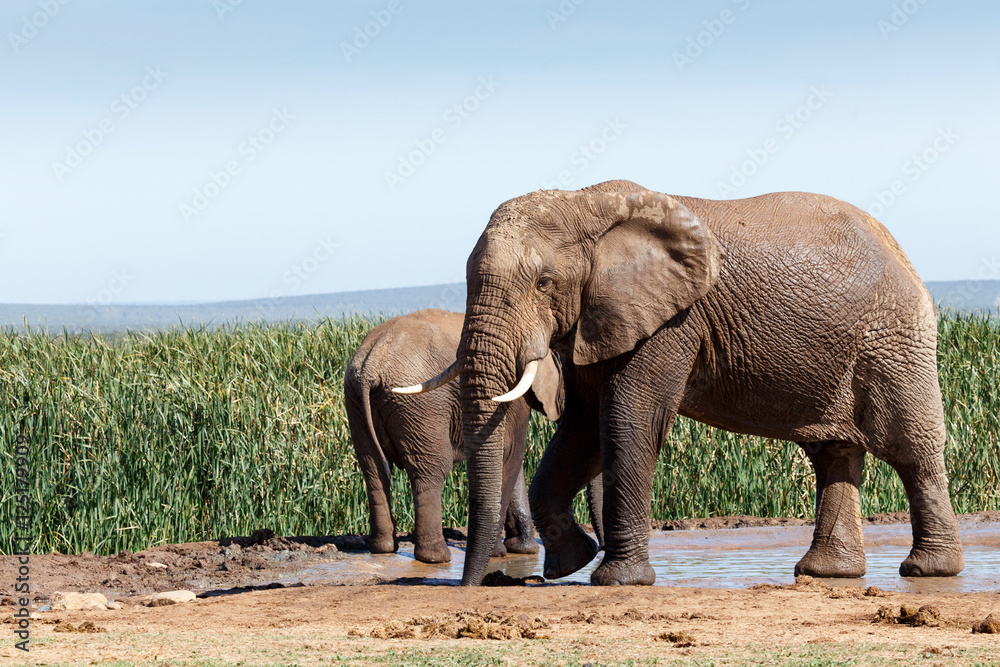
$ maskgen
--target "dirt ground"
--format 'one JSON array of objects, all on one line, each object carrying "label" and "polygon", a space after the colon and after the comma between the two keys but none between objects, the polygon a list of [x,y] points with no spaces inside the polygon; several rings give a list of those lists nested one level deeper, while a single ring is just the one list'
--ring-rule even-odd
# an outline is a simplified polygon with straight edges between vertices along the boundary
[{"label": "dirt ground", "polygon": [[[412,580],[388,579],[362,565],[369,559],[359,538],[282,538],[259,530],[253,537],[158,547],[136,554],[31,556],[34,607],[29,654],[14,648],[13,599],[0,595],[0,664],[122,664],[190,665],[379,664],[450,665],[591,664],[1000,665],[1000,634],[973,633],[972,628],[992,614],[1000,621],[1000,591],[957,594],[913,594],[830,586],[805,579],[793,585],[729,589],[667,587],[613,588],[548,584],[470,589],[447,585],[415,585]],[[54,591],[98,592],[123,603],[123,609],[94,611],[45,611]],[[167,606],[142,606],[144,594],[185,588],[200,595],[195,601]],[[747,517],[732,517],[661,527],[667,530],[777,524]],[[321,584],[297,581],[293,573],[304,564],[339,567],[352,573],[325,577]],[[16,558],[0,556],[0,581],[14,581]],[[461,546],[461,532],[449,531],[451,544]],[[906,516],[875,518],[872,522],[906,520]]]}]

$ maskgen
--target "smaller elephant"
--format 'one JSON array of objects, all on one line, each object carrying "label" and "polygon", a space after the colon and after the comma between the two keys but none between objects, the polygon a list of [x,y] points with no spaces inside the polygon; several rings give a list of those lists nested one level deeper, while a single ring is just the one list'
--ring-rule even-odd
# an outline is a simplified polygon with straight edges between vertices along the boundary
[{"label": "smaller elephant", "polygon": [[[442,488],[452,466],[465,458],[462,443],[461,410],[458,384],[442,373],[437,380],[441,390],[408,397],[408,389],[393,390],[425,379],[455,359],[465,315],[431,308],[389,320],[373,329],[365,338],[346,369],[344,383],[345,401],[353,444],[365,479],[370,513],[369,545],[373,553],[396,552],[395,526],[390,510],[391,464],[404,469],[409,479],[414,500],[414,558],[427,563],[449,562],[452,556],[442,534]],[[498,534],[492,555],[501,556],[511,553],[538,553],[524,482],[523,462],[531,405],[553,420],[559,419],[562,385],[558,363],[549,355],[535,377],[530,391],[507,411],[503,426],[505,436],[501,508],[505,521],[506,540]]]}]

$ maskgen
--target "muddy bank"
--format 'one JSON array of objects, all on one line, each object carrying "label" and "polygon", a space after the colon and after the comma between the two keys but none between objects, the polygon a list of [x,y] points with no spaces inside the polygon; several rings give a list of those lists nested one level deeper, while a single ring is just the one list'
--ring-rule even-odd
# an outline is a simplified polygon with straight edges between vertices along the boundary
[{"label": "muddy bank", "polygon": [[[849,664],[854,665],[925,664],[972,665],[995,664],[1000,652],[997,634],[973,633],[1000,605],[999,594],[913,595],[894,593],[845,595],[823,586],[811,585],[734,590],[643,587],[604,588],[556,586],[474,589],[456,587],[364,586],[321,586],[260,591],[201,599],[183,605],[98,612],[40,612],[33,622],[31,656],[16,655],[10,643],[0,645],[0,661],[29,658],[32,664],[235,664],[250,665],[403,664],[653,664]],[[907,623],[910,609],[934,610],[933,623]]]},{"label": "muddy bank", "polygon": [[[167,590],[188,589],[203,595],[222,593],[230,589],[253,588],[282,583],[283,573],[307,564],[343,560],[353,553],[367,552],[366,542],[357,535],[322,537],[280,537],[265,528],[249,536],[226,538],[220,540],[158,546],[135,553],[126,551],[110,556],[100,556],[87,552],[78,555],[50,554],[30,556],[31,580],[34,601],[47,601],[55,590],[100,593],[111,599],[127,602],[133,598]],[[18,564],[15,556],[1,556],[0,561],[0,581],[14,581]],[[329,583],[375,583],[376,577],[353,574]],[[5,590],[0,596],[0,605],[13,605],[13,597]]]}]

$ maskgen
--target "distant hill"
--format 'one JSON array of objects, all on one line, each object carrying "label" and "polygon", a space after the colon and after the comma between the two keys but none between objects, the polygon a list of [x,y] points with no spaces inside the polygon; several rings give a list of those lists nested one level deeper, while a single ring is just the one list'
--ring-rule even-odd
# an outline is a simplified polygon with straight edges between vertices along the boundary
[{"label": "distant hill", "polygon": [[402,314],[425,308],[436,308],[461,312],[465,309],[466,292],[464,283],[338,293],[187,305],[46,305],[0,304],[0,328],[23,328],[25,320],[32,329],[45,329],[56,334],[64,330],[75,332],[84,330],[102,333],[130,330],[152,330],[180,326],[191,327],[262,321],[315,320],[327,317],[335,318],[352,314]]},{"label": "distant hill", "polygon": [[[151,330],[174,327],[218,326],[225,323],[298,320],[315,320],[326,317],[335,318],[352,314],[401,314],[432,307],[460,312],[465,308],[466,288],[464,283],[401,288],[187,305],[46,305],[0,304],[0,328],[22,328],[25,322],[34,329],[44,329],[57,334],[65,329],[73,333],[83,330],[103,333],[127,330]],[[945,308],[964,312],[1000,310],[1000,281],[950,281],[927,283],[937,304]]]},{"label": "distant hill", "polygon": [[959,311],[1000,311],[1000,280],[990,280],[976,281],[963,281],[931,282],[926,283],[939,307]]}]

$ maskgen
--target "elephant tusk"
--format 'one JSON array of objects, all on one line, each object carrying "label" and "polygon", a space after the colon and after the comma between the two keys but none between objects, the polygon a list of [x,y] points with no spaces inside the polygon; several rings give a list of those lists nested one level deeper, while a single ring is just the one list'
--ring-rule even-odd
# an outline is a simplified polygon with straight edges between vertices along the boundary
[{"label": "elephant tusk", "polygon": [[492,399],[493,401],[502,403],[506,402],[510,402],[524,395],[532,385],[539,366],[539,360],[536,359],[528,363],[525,368],[522,377],[516,386],[507,393]]},{"label": "elephant tusk", "polygon": [[417,394],[432,391],[446,384],[459,375],[460,369],[458,360],[457,360],[436,376],[422,383],[406,387],[400,387],[392,388],[391,391],[398,394]]}]

